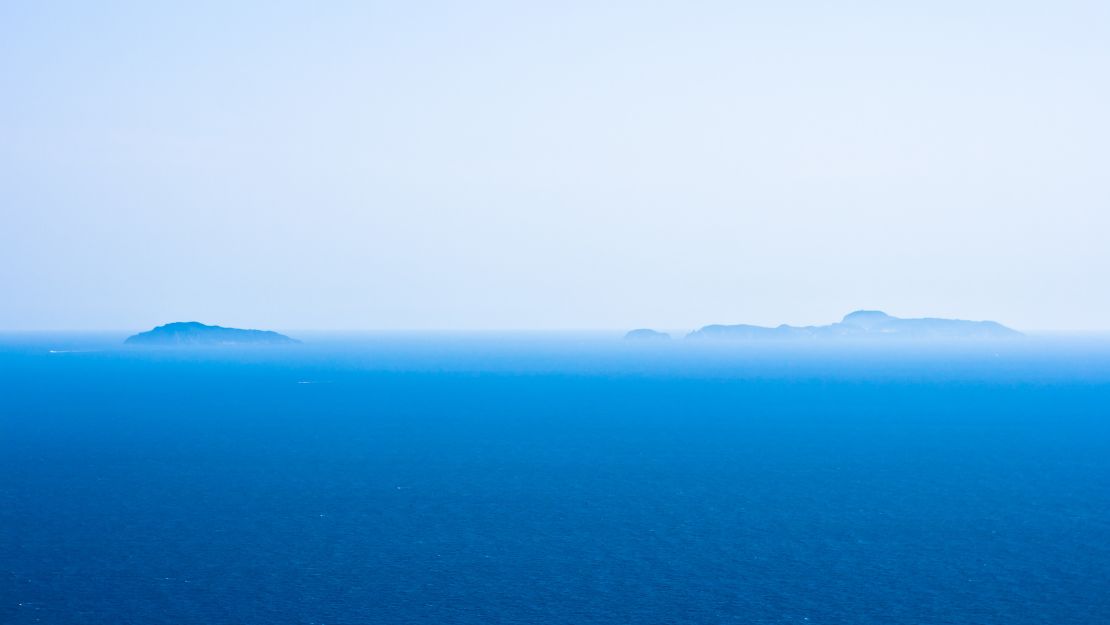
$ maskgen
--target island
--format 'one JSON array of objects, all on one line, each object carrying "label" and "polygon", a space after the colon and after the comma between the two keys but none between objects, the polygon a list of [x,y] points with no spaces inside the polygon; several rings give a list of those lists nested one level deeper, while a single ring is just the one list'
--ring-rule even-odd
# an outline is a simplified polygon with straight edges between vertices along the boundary
[{"label": "island", "polygon": [[772,339],[868,339],[873,338],[954,340],[971,339],[1000,339],[1020,337],[1021,333],[993,321],[973,321],[937,318],[898,318],[880,311],[860,310],[846,315],[840,322],[818,326],[792,326],[784,324],[776,327],[768,327],[742,324],[734,325],[708,325],[687,335],[691,339],[763,340]]},{"label": "island", "polygon": [[125,343],[133,345],[169,346],[255,345],[283,345],[300,343],[296,339],[271,331],[230,328],[193,322],[175,322],[156,327],[151,330],[134,335],[126,339]]},{"label": "island", "polygon": [[650,329],[643,328],[632,330],[625,334],[624,338],[627,340],[665,340],[671,338],[669,334]]}]

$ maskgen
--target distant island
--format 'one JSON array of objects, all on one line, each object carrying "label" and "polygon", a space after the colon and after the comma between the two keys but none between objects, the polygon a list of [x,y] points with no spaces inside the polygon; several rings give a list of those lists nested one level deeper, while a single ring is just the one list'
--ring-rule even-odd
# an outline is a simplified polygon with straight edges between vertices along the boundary
[{"label": "distant island", "polygon": [[650,329],[635,329],[625,334],[624,338],[630,340],[665,340],[671,338],[669,334]]},{"label": "distant island", "polygon": [[[920,319],[904,319],[879,311],[857,311],[848,314],[838,322],[825,325],[779,325],[772,327],[745,324],[727,325],[709,325],[686,335],[687,339],[707,339],[741,341],[783,340],[792,339],[922,339],[945,340],[982,339],[1012,339],[1023,334],[1000,323],[991,321],[967,321],[959,319],[937,319],[933,316]],[[662,339],[668,335],[654,330],[640,329],[625,334],[625,339]]]},{"label": "distant island", "polygon": [[299,341],[284,335],[271,331],[229,328],[193,322],[173,322],[132,336],[126,339],[125,344],[168,346],[201,345],[240,345],[255,344],[274,345],[299,343]]},{"label": "distant island", "polygon": [[767,327],[743,324],[733,325],[708,325],[687,335],[691,339],[715,339],[748,340],[876,338],[914,339],[991,339],[1020,337],[1021,333],[993,321],[972,321],[936,318],[898,318],[879,311],[859,310],[846,315],[840,322],[819,326],[792,326],[784,324],[776,327]]}]

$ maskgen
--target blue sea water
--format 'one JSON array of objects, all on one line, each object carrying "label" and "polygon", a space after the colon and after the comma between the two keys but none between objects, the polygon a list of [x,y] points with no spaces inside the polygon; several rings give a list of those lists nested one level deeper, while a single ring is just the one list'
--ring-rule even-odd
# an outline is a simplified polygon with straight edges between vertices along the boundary
[{"label": "blue sea water", "polygon": [[606,335],[312,335],[290,348],[171,350],[122,348],[120,335],[26,335],[0,336],[0,623],[151,624],[559,623],[1056,624],[1110,622],[1110,341],[1086,337],[929,347],[628,344]]}]

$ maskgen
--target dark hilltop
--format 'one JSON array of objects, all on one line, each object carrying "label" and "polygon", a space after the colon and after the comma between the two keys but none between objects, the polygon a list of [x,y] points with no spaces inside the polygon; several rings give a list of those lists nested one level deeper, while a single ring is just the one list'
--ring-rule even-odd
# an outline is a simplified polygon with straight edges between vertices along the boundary
[{"label": "dark hilltop", "polygon": [[300,343],[299,341],[276,332],[263,330],[228,328],[219,326],[207,325],[195,322],[176,322],[156,327],[152,330],[134,335],[125,340],[125,344],[140,345],[170,346],[201,345],[284,345]]}]

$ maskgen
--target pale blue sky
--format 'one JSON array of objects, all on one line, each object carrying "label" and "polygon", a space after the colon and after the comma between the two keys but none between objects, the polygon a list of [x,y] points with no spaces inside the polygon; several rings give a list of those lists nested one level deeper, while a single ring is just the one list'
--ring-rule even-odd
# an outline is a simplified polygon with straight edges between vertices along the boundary
[{"label": "pale blue sky", "polygon": [[988,2],[386,3],[4,2],[0,17],[0,329],[138,329],[177,319],[283,329],[693,328],[710,322],[825,323],[855,308],[880,308],[894,314],[992,318],[1023,329],[1110,329],[1110,3]]}]

